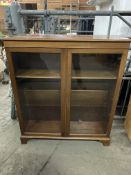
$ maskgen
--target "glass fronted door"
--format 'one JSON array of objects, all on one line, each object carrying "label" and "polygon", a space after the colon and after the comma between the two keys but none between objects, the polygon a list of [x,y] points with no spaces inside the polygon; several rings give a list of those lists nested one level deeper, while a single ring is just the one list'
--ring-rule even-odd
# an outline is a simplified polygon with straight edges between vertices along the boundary
[{"label": "glass fronted door", "polygon": [[112,99],[118,73],[118,72],[121,56],[120,54],[103,54],[77,53],[72,53],[72,64],[71,87],[71,95],[70,118],[70,135],[73,134],[84,134],[82,135],[91,134],[102,134],[106,133],[107,125],[111,109]]},{"label": "glass fronted door", "polygon": [[61,62],[61,53],[59,52],[49,53],[44,51],[44,53],[41,52],[37,53],[33,52],[29,51],[31,52],[16,52],[12,53],[12,57],[15,70],[15,76],[19,94],[20,100],[21,109],[24,120],[25,126],[25,132],[52,133],[61,134],[61,104],[60,100],[61,86],[61,70],[60,66]]},{"label": "glass fronted door", "polygon": [[[106,134],[107,126],[110,115],[113,96],[114,91],[118,74],[119,67],[121,59],[121,54],[105,53],[98,54],[94,53],[86,53],[82,50],[76,49],[63,51],[56,49],[58,50],[45,51],[43,52],[39,50],[31,52],[31,48],[28,52],[12,52],[12,57],[15,73],[15,77],[18,90],[18,94],[21,108],[22,116],[25,126],[25,132],[38,133],[44,133],[48,135],[52,134],[60,136],[79,135]],[[71,74],[71,80],[70,77],[70,72]],[[70,82],[71,84],[71,90],[70,87]]]}]

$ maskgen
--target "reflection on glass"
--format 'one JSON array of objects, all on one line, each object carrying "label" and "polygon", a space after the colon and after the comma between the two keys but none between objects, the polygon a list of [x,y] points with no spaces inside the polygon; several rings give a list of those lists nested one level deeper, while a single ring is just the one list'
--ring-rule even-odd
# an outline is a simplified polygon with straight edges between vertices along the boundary
[{"label": "reflection on glass", "polygon": [[120,56],[119,54],[113,55],[115,54],[73,54],[72,57],[72,84],[71,101],[70,134],[101,134],[106,133],[107,124],[109,117],[109,113],[110,113],[113,94],[119,67],[120,60]]},{"label": "reflection on glass", "polygon": [[17,77],[20,78],[24,77],[25,78],[32,78],[30,77],[37,78],[43,78],[41,77],[50,78],[59,78],[60,76],[60,54],[56,53],[14,53],[13,56],[14,65]]},{"label": "reflection on glass", "polygon": [[61,133],[60,122],[61,122],[60,117],[60,106],[60,82],[61,84],[60,77],[60,54],[54,53],[14,53],[13,56],[13,60],[16,74],[16,78],[18,89],[20,100],[20,104],[22,109],[22,113],[24,120],[25,128],[26,132],[52,133]]},{"label": "reflection on glass", "polygon": [[117,73],[119,66],[120,58],[121,58],[119,54],[113,55],[115,54],[87,54],[73,54],[72,59],[72,78],[77,78],[81,79],[85,78],[92,78],[99,79],[97,78],[108,79],[116,79]]}]

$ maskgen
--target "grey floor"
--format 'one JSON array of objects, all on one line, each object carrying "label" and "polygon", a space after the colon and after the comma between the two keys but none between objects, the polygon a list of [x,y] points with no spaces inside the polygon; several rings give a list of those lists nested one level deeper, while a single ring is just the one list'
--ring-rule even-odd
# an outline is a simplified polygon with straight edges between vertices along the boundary
[{"label": "grey floor", "polygon": [[131,175],[131,144],[128,140],[124,130],[122,122],[114,122],[113,128],[111,136],[112,141],[110,147],[104,147],[101,143],[97,142],[89,141],[69,141],[47,140],[33,140],[29,141],[27,145],[21,145],[19,138],[20,134],[18,123],[17,121],[12,121],[10,118],[10,99],[8,96],[8,85],[4,85],[0,84],[0,175],[63,175]]}]

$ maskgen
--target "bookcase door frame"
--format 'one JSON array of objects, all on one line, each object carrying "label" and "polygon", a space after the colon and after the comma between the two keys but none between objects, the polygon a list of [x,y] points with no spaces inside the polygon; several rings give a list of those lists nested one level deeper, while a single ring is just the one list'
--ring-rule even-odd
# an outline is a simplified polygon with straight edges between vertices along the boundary
[{"label": "bookcase door frame", "polygon": [[[27,135],[38,136],[49,137],[51,136],[58,137],[62,136],[67,137],[84,137],[88,137],[92,136],[97,137],[101,136],[105,137],[110,135],[110,132],[116,107],[120,89],[121,82],[125,67],[127,56],[127,49],[104,49],[100,48],[96,49],[71,49],[61,48],[63,49],[55,48],[38,48],[30,47],[26,48],[25,46],[24,48],[18,47],[20,48],[14,47],[9,47],[11,48],[6,47],[6,52],[8,59],[8,63],[13,90],[13,91],[15,98],[16,105],[19,122],[22,135]],[[88,134],[82,135],[74,134],[70,134],[70,122],[71,92],[71,86],[72,66],[72,55],[73,53],[92,54],[120,54],[122,55],[119,69],[116,83],[112,101],[112,105],[111,110],[109,115],[109,119],[106,134],[98,134],[92,135]],[[18,89],[17,84],[15,78],[15,74],[14,67],[12,59],[12,53],[15,52],[19,52],[44,53],[60,53],[61,55],[61,107],[61,135],[54,133],[25,133],[25,128],[19,98],[18,93]]]},{"label": "bookcase door frame", "polygon": [[[67,92],[65,92],[69,95],[66,98],[67,104],[67,108],[66,125],[66,136],[75,137],[94,137],[92,136],[97,137],[98,136],[104,137],[108,136],[109,137],[115,112],[116,107],[119,95],[120,87],[122,79],[124,72],[125,65],[127,57],[127,50],[125,49],[68,49],[68,59],[67,63],[68,67],[68,71],[66,73],[67,76],[66,77],[67,81],[66,82]],[[116,79],[116,83],[115,85],[113,94],[112,99],[111,109],[109,115],[109,117],[107,123],[108,123],[107,126],[106,133],[102,134],[71,134],[70,131],[70,121],[71,101],[71,91],[72,73],[72,54],[75,54],[73,53],[80,54],[78,53],[85,54],[121,54],[121,59],[118,72]]]},{"label": "bookcase door frame", "polygon": [[[65,95],[65,82],[66,82],[65,78],[66,66],[65,68],[66,63],[66,59],[67,59],[65,50],[63,49],[53,48],[47,49],[49,48],[34,48],[28,47],[30,48],[24,48],[10,47],[11,48],[6,48],[6,52],[8,59],[8,63],[10,74],[11,81],[12,83],[13,91],[15,99],[16,106],[18,117],[21,133],[23,135],[32,135],[53,136],[55,137],[60,136],[64,136],[65,134],[65,128],[66,114],[66,110]],[[16,80],[15,70],[12,58],[12,53],[16,53],[14,52],[18,53],[17,52],[39,53],[59,53],[60,55],[60,81],[61,86],[60,91],[60,98],[61,113],[60,115],[61,123],[60,125],[61,131],[60,135],[59,133],[40,133],[34,132],[32,133],[28,132],[30,133],[25,132],[25,125],[22,114],[22,111],[19,98],[18,92],[18,88]]]}]

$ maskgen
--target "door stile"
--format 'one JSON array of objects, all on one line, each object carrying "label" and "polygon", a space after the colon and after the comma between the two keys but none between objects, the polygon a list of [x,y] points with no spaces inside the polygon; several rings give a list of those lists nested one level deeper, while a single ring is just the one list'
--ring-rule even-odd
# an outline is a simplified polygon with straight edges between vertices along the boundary
[{"label": "door stile", "polygon": [[109,118],[107,129],[107,134],[109,137],[111,130],[113,121],[114,115],[115,117],[115,112],[119,96],[121,85],[122,79],[124,72],[126,64],[126,63],[128,52],[127,50],[124,50],[122,54],[120,65],[118,74],[117,78],[117,82],[116,83],[114,92],[112,101],[112,105]]},{"label": "door stile", "polygon": [[66,82],[67,78],[66,76],[68,68],[67,69],[67,64],[68,50],[66,49],[62,49],[61,54],[61,132],[62,136],[66,136],[67,135],[66,132],[67,132],[66,129],[67,131],[66,127],[67,113],[66,105],[67,101],[66,98],[67,100],[66,93],[67,89],[66,88]]},{"label": "door stile", "polygon": [[69,136],[70,134],[70,113],[71,109],[70,111],[71,107],[71,88],[72,74],[72,56],[71,49],[68,49],[67,63],[66,80],[66,107],[67,111],[66,122],[66,136]]}]

